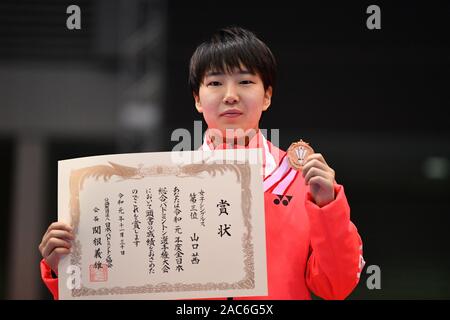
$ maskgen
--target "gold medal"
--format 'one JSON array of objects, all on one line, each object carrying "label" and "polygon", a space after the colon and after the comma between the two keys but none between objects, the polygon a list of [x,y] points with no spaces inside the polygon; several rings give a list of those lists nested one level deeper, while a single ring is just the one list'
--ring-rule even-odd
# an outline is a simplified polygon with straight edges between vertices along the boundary
[{"label": "gold medal", "polygon": [[287,155],[289,162],[290,166],[296,170],[297,170],[301,171],[303,167],[304,163],[304,162],[308,156],[314,153],[314,151],[310,145],[302,140],[300,140],[300,141],[292,143],[287,151]]}]

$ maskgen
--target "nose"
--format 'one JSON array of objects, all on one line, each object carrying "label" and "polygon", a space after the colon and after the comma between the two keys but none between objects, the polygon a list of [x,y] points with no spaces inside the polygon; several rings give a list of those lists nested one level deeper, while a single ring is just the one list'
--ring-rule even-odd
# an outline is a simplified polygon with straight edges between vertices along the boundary
[{"label": "nose", "polygon": [[233,84],[228,84],[227,87],[223,101],[226,104],[235,104],[239,102],[239,97],[236,86]]}]

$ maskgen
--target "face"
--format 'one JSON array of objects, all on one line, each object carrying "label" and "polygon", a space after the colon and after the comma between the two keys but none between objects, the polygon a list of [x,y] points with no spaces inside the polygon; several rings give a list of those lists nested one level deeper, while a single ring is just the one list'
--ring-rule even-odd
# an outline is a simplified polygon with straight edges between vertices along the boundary
[{"label": "face", "polygon": [[202,113],[209,129],[215,129],[221,132],[224,138],[227,129],[240,129],[246,132],[251,129],[258,130],[259,122],[262,112],[266,110],[270,106],[272,91],[271,86],[265,91],[262,80],[258,74],[252,74],[243,67],[242,70],[236,69],[233,73],[207,72],[199,89],[199,95],[194,95],[197,110]]}]

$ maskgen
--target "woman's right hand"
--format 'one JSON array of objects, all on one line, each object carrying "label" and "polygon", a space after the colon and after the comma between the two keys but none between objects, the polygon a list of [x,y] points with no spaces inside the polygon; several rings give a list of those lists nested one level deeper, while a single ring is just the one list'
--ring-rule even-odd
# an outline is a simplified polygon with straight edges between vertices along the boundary
[{"label": "woman's right hand", "polygon": [[72,245],[71,242],[74,238],[72,226],[62,222],[55,222],[50,225],[45,233],[39,246],[40,251],[42,256],[46,262],[55,273],[58,274],[58,264],[60,259],[62,255],[68,254]]}]

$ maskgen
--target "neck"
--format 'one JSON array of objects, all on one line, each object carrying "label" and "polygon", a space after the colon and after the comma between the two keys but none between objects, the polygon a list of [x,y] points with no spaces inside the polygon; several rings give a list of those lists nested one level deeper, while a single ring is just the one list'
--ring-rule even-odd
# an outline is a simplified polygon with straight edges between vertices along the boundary
[{"label": "neck", "polygon": [[208,130],[206,134],[207,134],[207,139],[213,144],[214,148],[220,145],[226,144],[235,146],[239,145],[240,146],[247,147],[252,139],[259,133],[259,128],[254,129],[246,130],[245,134],[237,136],[238,135],[231,135],[233,136],[220,134],[215,130]]}]

